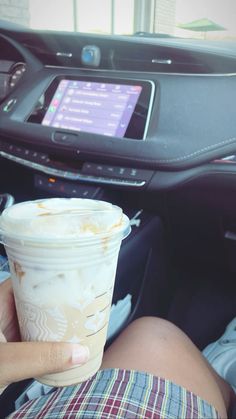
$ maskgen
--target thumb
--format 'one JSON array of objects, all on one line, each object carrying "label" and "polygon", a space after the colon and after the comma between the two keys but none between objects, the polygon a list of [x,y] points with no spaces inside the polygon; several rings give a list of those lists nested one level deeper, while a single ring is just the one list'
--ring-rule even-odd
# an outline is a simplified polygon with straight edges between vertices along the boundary
[{"label": "thumb", "polygon": [[83,364],[89,360],[89,352],[88,347],[76,344],[57,342],[18,342],[16,343],[0,343],[0,388],[5,386],[11,383],[25,379],[50,373],[60,372],[73,367],[73,366]]}]

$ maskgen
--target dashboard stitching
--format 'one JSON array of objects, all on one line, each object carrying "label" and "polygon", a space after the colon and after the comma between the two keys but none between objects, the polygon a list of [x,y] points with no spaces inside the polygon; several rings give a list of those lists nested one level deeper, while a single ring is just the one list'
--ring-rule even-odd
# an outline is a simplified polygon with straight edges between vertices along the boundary
[{"label": "dashboard stitching", "polygon": [[236,137],[235,137],[228,139],[203,148],[189,154],[174,158],[170,159],[155,159],[156,162],[162,163],[167,162],[165,163],[179,161],[187,159],[191,157],[196,156],[205,152],[212,150],[218,146],[224,146],[224,145],[232,143],[236,141]]},{"label": "dashboard stitching", "polygon": [[[223,141],[203,148],[195,151],[195,152],[189,154],[174,158],[170,159],[164,159],[146,158],[138,158],[134,156],[132,156],[132,162],[133,161],[146,162],[167,163],[175,162],[185,160],[191,157],[199,155],[205,152],[213,150],[218,146],[222,146],[233,143],[236,141],[236,137],[234,137]],[[105,155],[101,152],[89,150],[89,155],[103,156]],[[131,158],[131,157],[126,156],[119,154],[114,155],[113,153],[112,156],[115,157],[121,158],[124,160],[130,160]],[[76,150],[77,154],[81,153],[81,148],[80,150]]]}]

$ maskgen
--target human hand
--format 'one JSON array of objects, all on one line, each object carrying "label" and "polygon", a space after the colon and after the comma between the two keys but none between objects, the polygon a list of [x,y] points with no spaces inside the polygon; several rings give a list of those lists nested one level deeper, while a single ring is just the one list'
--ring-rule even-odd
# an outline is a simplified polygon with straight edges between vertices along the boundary
[{"label": "human hand", "polygon": [[88,348],[78,344],[74,344],[58,342],[21,342],[12,287],[10,279],[0,284],[0,395],[6,386],[13,382],[19,381],[25,379],[50,373],[60,372],[70,368],[73,366],[83,364],[88,361],[89,355]]}]

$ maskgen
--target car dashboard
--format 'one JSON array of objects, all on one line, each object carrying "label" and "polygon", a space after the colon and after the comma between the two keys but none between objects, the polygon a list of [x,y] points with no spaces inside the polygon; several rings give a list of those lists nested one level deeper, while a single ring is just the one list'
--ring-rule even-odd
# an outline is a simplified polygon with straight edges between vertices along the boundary
[{"label": "car dashboard", "polygon": [[[123,37],[26,30],[3,22],[0,31],[1,56],[0,61],[0,156],[31,169],[39,175],[39,181],[48,184],[49,176],[65,180],[95,185],[107,185],[126,189],[159,191],[171,189],[200,180],[204,183],[218,182],[219,177],[230,184],[234,181],[235,172],[236,128],[235,108],[236,62],[236,45],[232,42],[205,42],[172,38],[163,39],[134,36]],[[76,94],[82,94],[82,100],[77,101],[77,109],[71,109],[70,102],[76,105]],[[63,100],[57,101],[58,94],[63,87],[64,82]],[[60,108],[52,111],[54,104]],[[103,126],[99,115],[103,114]],[[122,97],[125,103],[123,108]]]}]

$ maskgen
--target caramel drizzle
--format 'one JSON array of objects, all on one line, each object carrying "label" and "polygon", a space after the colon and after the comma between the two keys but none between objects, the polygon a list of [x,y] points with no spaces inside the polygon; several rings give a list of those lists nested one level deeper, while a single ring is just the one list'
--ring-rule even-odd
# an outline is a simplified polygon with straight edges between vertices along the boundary
[{"label": "caramel drizzle", "polygon": [[14,262],[13,264],[15,273],[17,277],[17,279],[18,277],[20,284],[22,280],[25,275],[25,273],[22,268],[20,264],[18,262]]}]

